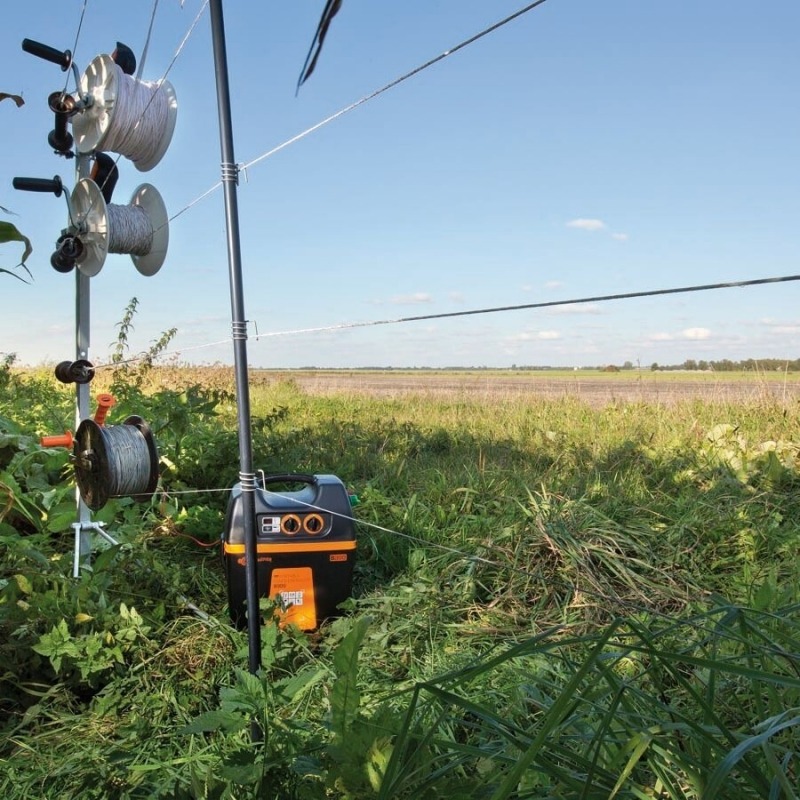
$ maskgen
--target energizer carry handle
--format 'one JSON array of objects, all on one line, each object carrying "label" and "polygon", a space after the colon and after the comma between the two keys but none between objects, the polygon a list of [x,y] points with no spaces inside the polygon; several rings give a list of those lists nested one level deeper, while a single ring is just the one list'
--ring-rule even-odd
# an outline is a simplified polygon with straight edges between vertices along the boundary
[{"label": "energizer carry handle", "polygon": [[318,480],[317,476],[309,474],[297,473],[286,473],[282,474],[267,475],[263,478],[262,485],[278,483],[303,483],[313,485],[317,484]]},{"label": "energizer carry handle", "polygon": [[70,50],[61,51],[37,41],[25,38],[22,42],[22,49],[26,52],[50,62],[59,65],[62,71],[67,71],[71,65],[72,61],[72,54]]}]

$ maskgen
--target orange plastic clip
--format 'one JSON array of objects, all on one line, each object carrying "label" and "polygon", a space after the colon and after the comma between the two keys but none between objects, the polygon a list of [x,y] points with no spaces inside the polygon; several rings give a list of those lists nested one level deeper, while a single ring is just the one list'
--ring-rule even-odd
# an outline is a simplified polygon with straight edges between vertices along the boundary
[{"label": "orange plastic clip", "polygon": [[98,407],[94,416],[94,421],[98,426],[103,426],[108,410],[114,405],[116,401],[112,394],[106,393],[102,393],[97,396]]},{"label": "orange plastic clip", "polygon": [[73,436],[70,431],[66,431],[63,435],[56,435],[44,436],[40,438],[40,443],[42,447],[61,447],[72,448],[73,442]]}]

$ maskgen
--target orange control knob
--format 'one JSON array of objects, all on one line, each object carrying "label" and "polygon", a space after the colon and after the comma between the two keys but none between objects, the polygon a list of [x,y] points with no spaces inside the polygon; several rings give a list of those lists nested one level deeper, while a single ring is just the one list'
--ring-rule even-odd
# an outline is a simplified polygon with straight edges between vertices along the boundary
[{"label": "orange control knob", "polygon": [[70,431],[66,431],[63,435],[53,435],[41,437],[40,441],[41,447],[62,447],[71,448],[73,444],[73,436]]},{"label": "orange control knob", "polygon": [[98,407],[95,413],[94,420],[97,425],[102,426],[104,423],[108,410],[114,405],[116,401],[112,394],[102,393],[97,396]]}]

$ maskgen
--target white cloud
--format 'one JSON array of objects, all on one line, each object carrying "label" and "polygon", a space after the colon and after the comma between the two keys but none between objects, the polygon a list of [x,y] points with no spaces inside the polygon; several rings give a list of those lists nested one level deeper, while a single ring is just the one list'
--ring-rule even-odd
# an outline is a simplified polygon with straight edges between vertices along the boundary
[{"label": "white cloud", "polygon": [[577,218],[566,223],[567,228],[568,227],[592,232],[606,229],[606,224],[602,220],[587,218]]},{"label": "white cloud", "polygon": [[551,280],[544,283],[544,288],[549,289],[557,289],[563,287],[563,282],[555,280]]},{"label": "white cloud", "polygon": [[533,287],[529,284],[526,284],[521,286],[521,291],[526,293],[532,291]]},{"label": "white cloud", "polygon": [[700,327],[686,328],[682,333],[683,338],[693,340],[705,340],[711,337],[711,332],[709,329]]},{"label": "white cloud", "polygon": [[760,319],[760,324],[768,329],[769,334],[786,335],[796,335],[800,330],[800,322],[785,322],[769,317]]},{"label": "white cloud", "polygon": [[583,304],[570,303],[554,307],[549,309],[549,313],[558,315],[569,314],[598,315],[602,313],[601,309],[595,304],[587,303]]},{"label": "white cloud", "polygon": [[448,296],[451,301],[456,303],[463,304],[465,300],[463,292],[455,290],[448,293]]},{"label": "white cloud", "polygon": [[654,342],[672,341],[674,337],[670,334],[666,332],[658,332],[648,336],[647,339]]},{"label": "white cloud", "polygon": [[68,325],[64,324],[53,324],[47,327],[46,331],[48,335],[58,335],[56,336],[66,335],[72,332],[73,328]]},{"label": "white cloud", "polygon": [[405,295],[397,295],[390,298],[390,302],[394,305],[406,305],[423,304],[432,302],[433,297],[429,294],[424,292],[416,292],[416,293]]},{"label": "white cloud", "polygon": [[507,341],[512,342],[549,341],[556,340],[561,338],[561,334],[557,331],[549,330],[543,331],[525,331],[508,337]]},{"label": "white cloud", "polygon": [[612,238],[618,241],[627,241],[629,238],[629,234],[620,232],[616,232],[611,234]]}]

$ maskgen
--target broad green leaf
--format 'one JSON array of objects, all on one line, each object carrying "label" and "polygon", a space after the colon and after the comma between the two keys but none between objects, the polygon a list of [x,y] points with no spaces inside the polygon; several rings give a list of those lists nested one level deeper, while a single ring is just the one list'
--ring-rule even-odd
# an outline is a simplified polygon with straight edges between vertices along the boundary
[{"label": "broad green leaf", "polygon": [[25,236],[12,224],[6,221],[0,221],[0,244],[16,241],[25,244],[24,252],[20,263],[24,265],[32,250],[32,246],[29,239]]},{"label": "broad green leaf", "polygon": [[252,748],[236,751],[227,755],[224,760],[221,771],[221,776],[234,784],[253,784],[259,782],[263,775],[263,761]]},{"label": "broad green leaf", "polygon": [[337,676],[331,691],[331,705],[332,727],[336,735],[341,739],[345,737],[357,715],[360,702],[360,694],[358,688],[358,654],[371,620],[366,616],[356,622],[351,630],[340,643],[333,656],[333,666]]},{"label": "broad green leaf", "polygon": [[245,719],[242,715],[229,711],[217,710],[214,710],[200,714],[192,722],[177,731],[182,734],[193,734],[218,731],[233,732],[237,732],[243,729],[247,723]]},{"label": "broad green leaf", "polygon": [[277,695],[286,702],[294,700],[308,688],[318,682],[326,676],[327,672],[324,668],[308,668],[302,670],[286,679],[278,681],[274,685]]}]

